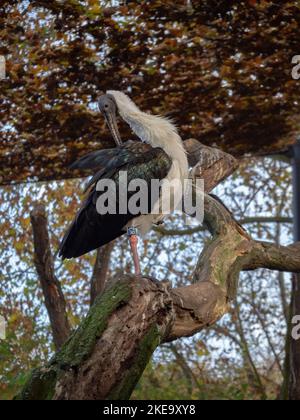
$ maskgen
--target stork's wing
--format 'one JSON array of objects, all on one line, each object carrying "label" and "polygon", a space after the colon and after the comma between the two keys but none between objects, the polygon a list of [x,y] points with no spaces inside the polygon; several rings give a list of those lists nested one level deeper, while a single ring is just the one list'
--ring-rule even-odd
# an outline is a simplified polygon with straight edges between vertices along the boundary
[{"label": "stork's wing", "polygon": [[139,159],[144,153],[148,152],[153,148],[149,145],[141,142],[133,141],[129,141],[124,143],[122,147],[107,149],[98,150],[88,154],[82,157],[70,166],[70,169],[84,169],[82,170],[90,169],[95,170],[106,169],[108,172],[110,169],[117,168],[125,163],[129,163],[133,160]]},{"label": "stork's wing", "polygon": [[[110,179],[115,181],[118,191],[119,179],[119,171],[127,172],[128,179],[128,183],[134,179],[140,179],[146,181],[149,187],[152,179],[157,179],[161,180],[166,177],[170,170],[172,162],[168,155],[161,148],[153,148],[146,144],[139,142],[127,142],[123,147],[95,152],[81,159],[72,167],[78,169],[97,168],[98,172],[93,177],[89,184],[91,189],[86,199],[69,229],[66,234],[60,246],[59,255],[65,258],[74,258],[85,254],[106,244],[107,243],[124,234],[124,228],[128,222],[138,216],[129,213],[123,214],[111,214],[101,215],[97,212],[96,205],[97,201],[103,192],[96,191],[96,184],[101,179]],[[149,204],[152,202],[151,193],[150,187],[148,196]],[[128,200],[135,192],[128,192]],[[118,210],[118,192],[117,190],[116,207]]]}]

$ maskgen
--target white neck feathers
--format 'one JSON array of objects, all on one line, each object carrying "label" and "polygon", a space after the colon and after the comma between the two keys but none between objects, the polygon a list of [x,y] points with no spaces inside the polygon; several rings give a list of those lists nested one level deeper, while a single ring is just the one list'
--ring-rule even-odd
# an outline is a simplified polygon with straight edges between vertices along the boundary
[{"label": "white neck feathers", "polygon": [[181,174],[182,178],[187,177],[188,171],[188,165],[186,153],[181,139],[174,124],[167,119],[162,117],[148,114],[141,111],[127,95],[119,91],[109,91],[106,93],[113,95],[116,101],[120,115],[129,125],[133,131],[143,142],[147,142],[154,147],[160,147],[170,156],[174,163],[178,163],[181,170]]}]

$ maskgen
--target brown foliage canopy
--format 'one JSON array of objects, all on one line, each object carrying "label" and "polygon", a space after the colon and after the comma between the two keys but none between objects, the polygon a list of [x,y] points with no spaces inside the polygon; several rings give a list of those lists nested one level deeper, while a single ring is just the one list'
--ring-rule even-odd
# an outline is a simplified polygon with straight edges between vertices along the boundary
[{"label": "brown foliage canopy", "polygon": [[[112,143],[102,119],[93,106],[98,95],[111,88],[128,91],[141,108],[170,116],[176,121],[183,138],[194,137],[209,145],[215,144],[236,155],[249,152],[282,150],[293,141],[299,128],[298,114],[300,90],[300,81],[292,80],[292,56],[299,54],[300,23],[300,7],[298,1],[222,1],[218,0],[188,1],[155,0],[143,1],[113,2],[95,0],[37,1],[1,1],[0,28],[0,55],[5,55],[7,62],[7,78],[0,81],[0,129],[1,133],[0,154],[0,185],[18,181],[60,179],[74,176],[66,167],[81,154]],[[121,126],[124,139],[130,135],[126,127]]]}]

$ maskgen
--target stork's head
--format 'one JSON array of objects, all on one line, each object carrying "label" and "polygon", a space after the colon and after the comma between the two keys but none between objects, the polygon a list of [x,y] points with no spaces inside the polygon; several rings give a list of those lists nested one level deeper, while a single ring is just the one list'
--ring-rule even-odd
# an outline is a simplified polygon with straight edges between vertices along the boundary
[{"label": "stork's head", "polygon": [[98,106],[100,111],[104,116],[107,124],[112,134],[114,139],[117,146],[121,146],[122,145],[122,141],[119,132],[117,122],[117,111],[118,109],[116,101],[113,95],[109,94],[105,94],[100,97],[98,101]]}]

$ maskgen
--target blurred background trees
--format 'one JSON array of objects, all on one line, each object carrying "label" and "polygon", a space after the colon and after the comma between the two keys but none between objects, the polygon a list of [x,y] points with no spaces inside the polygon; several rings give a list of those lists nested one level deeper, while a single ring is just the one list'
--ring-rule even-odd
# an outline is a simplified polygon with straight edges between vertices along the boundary
[{"label": "blurred background trees", "polygon": [[[298,53],[300,7],[297,1],[272,2],[266,1],[170,1],[128,2],[91,0],[77,1],[12,1],[2,1],[0,8],[0,54],[6,57],[7,78],[0,81],[0,180],[1,188],[0,211],[0,313],[8,320],[7,340],[0,342],[0,398],[10,398],[22,386],[29,370],[48,358],[54,350],[53,337],[35,265],[30,213],[36,202],[46,207],[53,256],[61,237],[79,205],[83,179],[74,179],[67,166],[79,156],[92,150],[113,144],[102,120],[96,111],[95,102],[98,95],[112,88],[127,91],[144,110],[167,115],[174,119],[184,139],[191,137],[209,145],[215,145],[239,157],[241,170],[215,191],[256,238],[284,243],[292,242],[291,173],[289,162],[275,158],[263,158],[256,155],[281,152],[293,143],[299,131],[299,105],[300,83],[291,77],[292,57]],[[286,372],[284,363],[291,287],[291,276],[262,270],[242,276],[238,301],[230,313],[217,326],[192,338],[164,346],[157,351],[135,392],[134,398],[258,399],[279,397]],[[192,274],[197,252],[209,237],[198,225],[189,235],[180,215],[175,215],[161,228],[157,229],[141,247],[144,271],[160,279],[170,278],[175,284],[186,284]],[[54,258],[55,273],[61,284],[66,298],[69,323],[74,329],[88,309],[95,272],[96,255],[92,254],[74,261],[62,262]],[[129,272],[131,268],[126,241],[119,239],[109,251],[108,278],[120,271]],[[122,125],[122,136],[125,140],[133,135]]]}]

